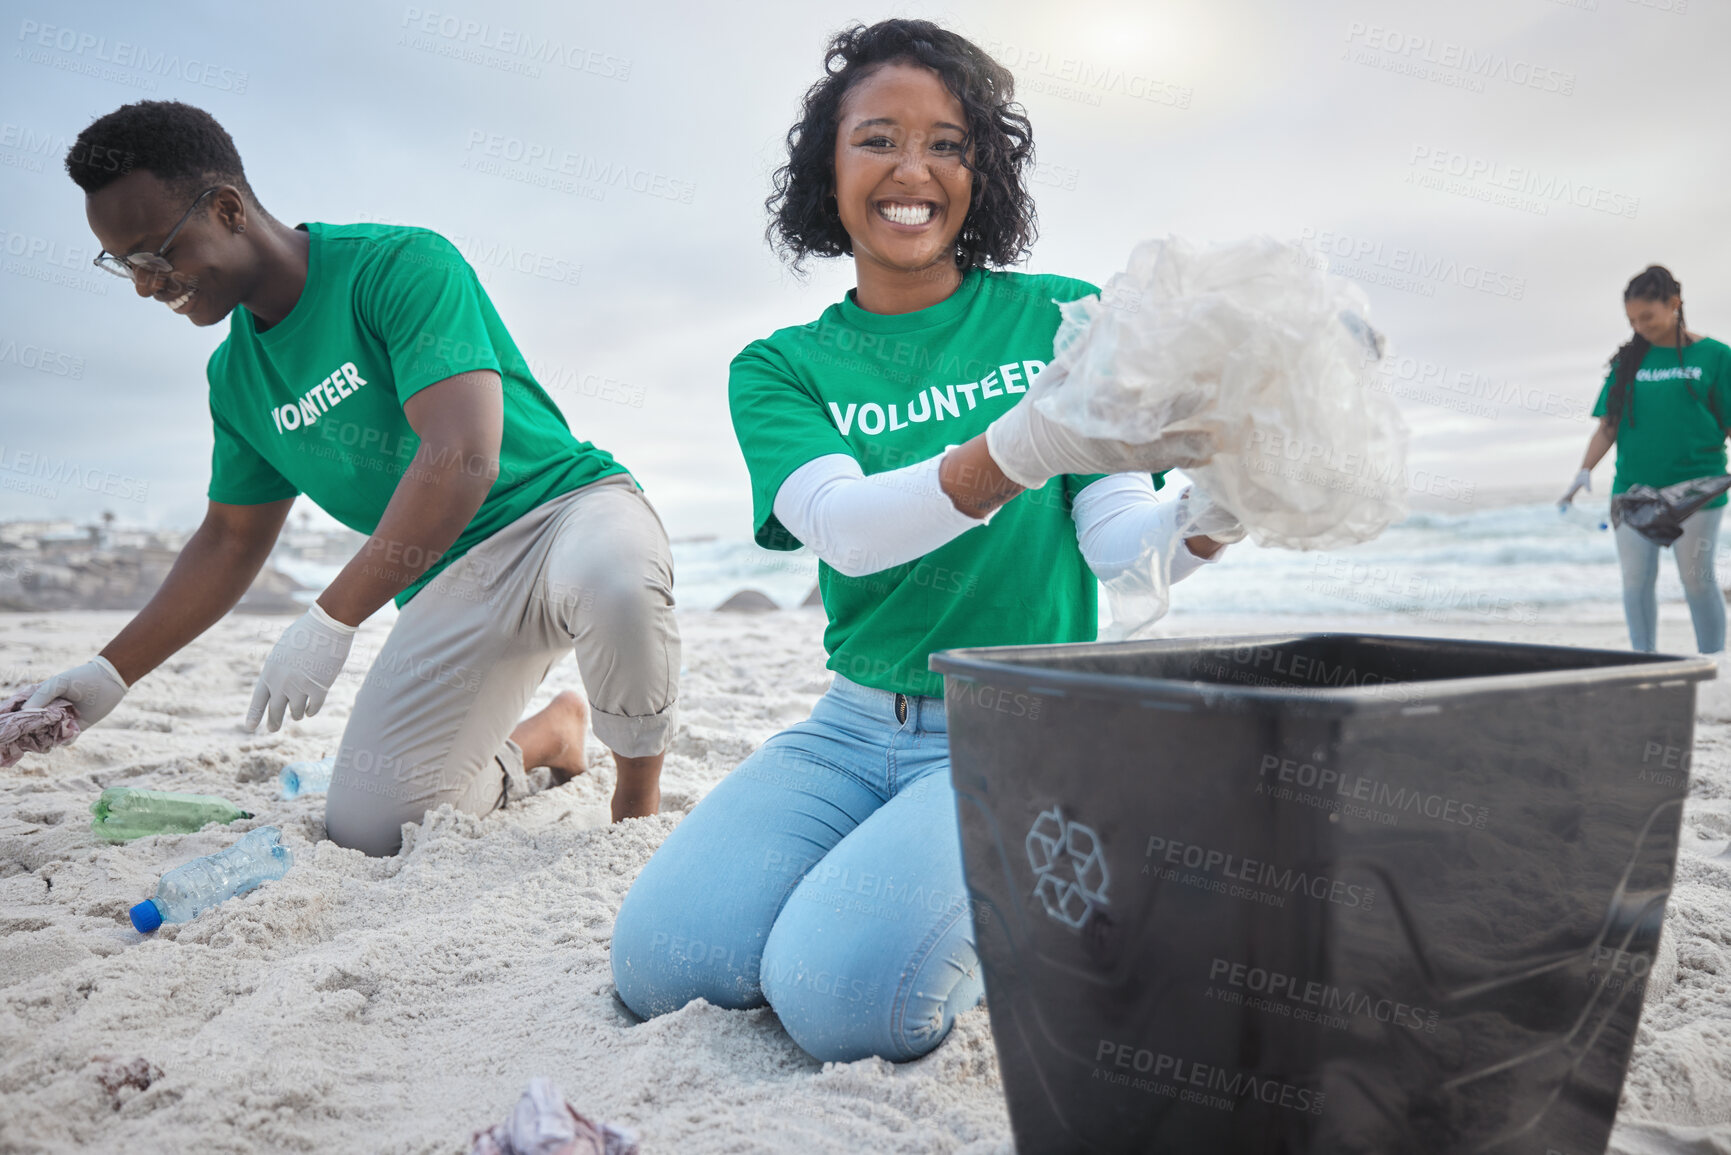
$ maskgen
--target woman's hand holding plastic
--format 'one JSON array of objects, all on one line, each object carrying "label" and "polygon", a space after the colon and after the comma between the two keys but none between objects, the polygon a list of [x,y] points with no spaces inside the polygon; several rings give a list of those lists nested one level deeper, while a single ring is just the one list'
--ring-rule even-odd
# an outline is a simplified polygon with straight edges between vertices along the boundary
[{"label": "woman's hand holding plastic", "polygon": [[1179,498],[1185,503],[1186,511],[1180,523],[1183,536],[1205,536],[1224,545],[1242,541],[1248,532],[1236,517],[1213,500],[1204,489],[1193,485],[1186,488]]},{"label": "woman's hand holding plastic", "polygon": [[[1099,295],[1062,303],[1052,362],[1033,382],[1019,414],[988,430],[988,446],[1011,477],[1022,461],[1076,472],[1183,469],[1197,487],[1184,500],[1176,535],[1150,543],[1147,553],[1105,583],[1115,637],[1148,637],[1168,607],[1175,557],[1185,541],[1206,538],[1224,544],[1248,537],[1264,548],[1333,549],[1370,540],[1406,514],[1406,429],[1393,402],[1367,377],[1386,354],[1386,341],[1369,321],[1368,303],[1359,287],[1327,272],[1327,261],[1310,249],[1263,236],[1199,246],[1175,239],[1139,243]],[[1043,451],[1047,444],[1088,447],[1066,455]],[[1031,450],[1023,448],[1037,434],[1045,439]]]},{"label": "woman's hand holding plastic", "polygon": [[315,603],[309,611],[288,627],[270,653],[261,672],[246,719],[246,728],[252,730],[268,715],[267,730],[274,732],[280,728],[285,711],[296,720],[316,714],[345,663],[357,628],[337,621]]},{"label": "woman's hand holding plastic", "polygon": [[99,655],[87,663],[53,677],[38,685],[23,706],[25,710],[43,709],[56,699],[64,699],[72,704],[81,728],[86,729],[105,718],[118,704],[130,688],[112,664]]},{"label": "woman's hand holding plastic", "polygon": [[[1158,465],[1178,465],[1262,547],[1330,550],[1372,539],[1406,512],[1405,427],[1393,402],[1365,379],[1385,354],[1386,342],[1369,322],[1368,304],[1358,286],[1328,273],[1317,253],[1264,236],[1200,247],[1176,239],[1140,243],[1099,295],[1064,303],[1051,366],[1036,378],[1025,404],[1075,436],[1196,449],[1205,442],[1211,453],[1169,453]],[[1148,468],[1142,461],[1095,468]]]},{"label": "woman's hand holding plastic", "polygon": [[994,421],[987,429],[987,448],[994,461],[1009,479],[1028,489],[1038,488],[1052,477],[1065,474],[1157,473],[1172,469],[1194,468],[1208,462],[1216,451],[1216,432],[1210,425],[1157,436],[1152,440],[1138,443],[1081,436],[1036,408],[1035,401],[1051,392],[1067,372],[1062,365],[1054,365],[1037,375],[1020,403]]}]

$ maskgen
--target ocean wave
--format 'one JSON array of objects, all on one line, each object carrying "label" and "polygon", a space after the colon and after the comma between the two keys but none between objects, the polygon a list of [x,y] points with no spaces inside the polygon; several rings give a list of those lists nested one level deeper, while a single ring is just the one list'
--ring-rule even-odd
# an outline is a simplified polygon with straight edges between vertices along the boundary
[{"label": "ocean wave", "polygon": [[[1209,567],[1174,588],[1173,609],[1199,613],[1329,614],[1379,612],[1412,613],[1439,618],[1524,620],[1529,614],[1565,606],[1620,606],[1621,584],[1613,533],[1583,528],[1560,517],[1553,505],[1545,503],[1448,513],[1415,513],[1370,543],[1326,554],[1262,549],[1248,542],[1232,546],[1219,565]],[[674,542],[675,594],[681,608],[710,610],[741,589],[757,589],[785,609],[800,605],[817,581],[818,561],[809,551],[766,551],[749,540],[709,539]],[[278,565],[306,584],[322,587],[341,568],[333,564]],[[1660,566],[1660,601],[1682,601],[1682,589],[1672,562]]]}]

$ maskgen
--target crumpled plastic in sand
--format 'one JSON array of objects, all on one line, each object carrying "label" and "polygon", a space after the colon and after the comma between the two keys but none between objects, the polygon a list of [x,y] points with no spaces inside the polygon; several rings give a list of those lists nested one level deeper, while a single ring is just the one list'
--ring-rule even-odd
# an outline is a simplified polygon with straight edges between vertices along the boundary
[{"label": "crumpled plastic in sand", "polygon": [[[1188,430],[1211,433],[1218,449],[1208,463],[1183,471],[1223,510],[1238,520],[1258,546],[1292,549],[1334,549],[1372,539],[1407,513],[1406,428],[1391,400],[1366,384],[1385,351],[1383,338],[1369,323],[1368,301],[1356,284],[1326,272],[1326,261],[1305,246],[1256,237],[1200,246],[1176,238],[1141,242],[1100,295],[1064,304],[1052,364],[1041,376],[1040,411],[1082,436],[1141,443]],[[1168,608],[1172,554],[1185,535],[1181,532],[1162,550],[1155,548],[1106,588],[1114,616],[1109,636],[1140,637]]]},{"label": "crumpled plastic in sand", "polygon": [[629,1129],[592,1121],[577,1112],[548,1078],[534,1078],[505,1121],[474,1135],[470,1155],[638,1155],[637,1135]]},{"label": "crumpled plastic in sand", "polygon": [[18,691],[0,703],[0,768],[13,766],[25,753],[45,753],[54,748],[71,743],[80,732],[80,724],[73,704],[62,698],[53,699],[46,707],[34,710],[24,710],[23,705],[34,691],[34,685]]}]

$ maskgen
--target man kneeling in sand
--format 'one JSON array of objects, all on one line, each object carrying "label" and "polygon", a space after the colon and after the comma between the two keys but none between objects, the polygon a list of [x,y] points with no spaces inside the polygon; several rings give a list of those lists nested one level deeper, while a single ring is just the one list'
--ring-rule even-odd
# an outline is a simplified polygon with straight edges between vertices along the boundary
[{"label": "man kneeling in sand", "polygon": [[[663,753],[675,722],[680,643],[673,611],[671,558],[663,525],[623,465],[573,434],[528,367],[469,265],[447,240],[428,230],[377,225],[281,224],[258,204],[229,134],[206,112],[178,102],[137,102],[98,119],[80,134],[65,164],[86,195],[87,220],[105,250],[96,262],[200,327],[230,319],[229,335],[207,365],[215,443],[207,514],[152,601],[91,662],[44,682],[28,705],[68,698],[86,727],[102,720],[136,681],[214,624],[238,602],[264,563],[298,493],[370,539],[267,656],[246,724],[315,714],[345,663],[357,626],[393,597],[402,611],[358,695],[340,746],[325,815],[330,839],[378,856],[399,850],[402,826],[443,803],[485,814],[524,790],[526,768],[547,765],[561,781],[582,770],[585,725],[613,751],[618,773],[613,819],[656,813]],[[527,721],[516,721],[565,647],[573,646],[590,702],[568,691]]]}]

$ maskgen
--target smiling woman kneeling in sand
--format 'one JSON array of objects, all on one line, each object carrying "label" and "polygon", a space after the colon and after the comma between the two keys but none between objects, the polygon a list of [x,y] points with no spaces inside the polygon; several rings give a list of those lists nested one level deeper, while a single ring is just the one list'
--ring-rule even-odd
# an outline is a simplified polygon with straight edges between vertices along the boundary
[{"label": "smiling woman kneeling in sand", "polygon": [[[929,654],[948,647],[1093,640],[1097,626],[1097,575],[1108,576],[1175,530],[1176,501],[1157,502],[1152,472],[1196,462],[1182,447],[1082,441],[1052,427],[1020,399],[1051,357],[1061,301],[1098,291],[1077,279],[986,271],[1022,259],[1035,229],[1023,179],[1033,145],[1008,72],[970,42],[925,21],[893,20],[844,32],[828,47],[826,75],[808,93],[770,200],[773,235],[797,266],[805,256],[853,256],[858,287],[814,321],[752,343],[731,364],[730,397],[735,428],[752,477],[756,541],[772,549],[810,548],[818,554],[832,684],[807,720],[770,739],[715,788],[675,830],[638,877],[617,918],[612,951],[614,980],[626,1005],[647,1018],[702,998],[729,1009],[771,1004],[795,1042],[820,1060],[911,1059],[931,1051],[982,991],[964,885],[940,679],[926,669]],[[1220,548],[1212,538],[1190,538],[1174,569],[1182,576]]]}]

